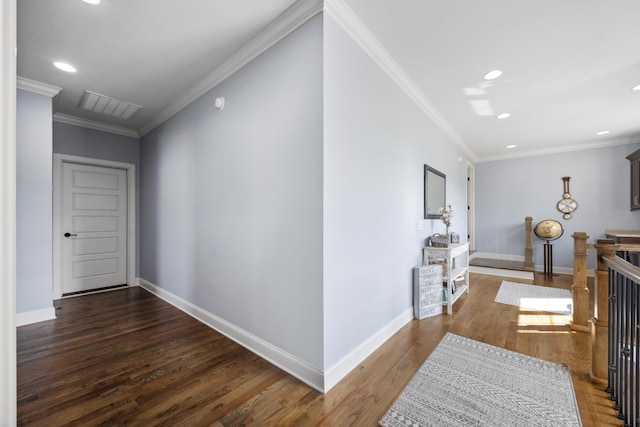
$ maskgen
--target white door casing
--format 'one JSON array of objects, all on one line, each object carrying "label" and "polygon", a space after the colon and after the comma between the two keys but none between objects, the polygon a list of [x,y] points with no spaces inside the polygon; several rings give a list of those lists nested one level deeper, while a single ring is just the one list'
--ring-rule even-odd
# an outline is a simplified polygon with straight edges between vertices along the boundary
[{"label": "white door casing", "polygon": [[16,0],[7,0],[0,2],[0,70],[0,424],[13,426],[17,424],[16,357],[16,195],[16,36],[17,31],[16,10]]},{"label": "white door casing", "polygon": [[[59,154],[54,155],[54,298],[61,298],[62,294],[121,284],[135,285],[135,165]],[[70,233],[70,237],[65,237],[65,233]]]},{"label": "white door casing", "polygon": [[475,250],[475,168],[469,163],[467,163],[467,233],[468,241],[470,244],[470,251]]},{"label": "white door casing", "polygon": [[63,294],[125,284],[126,278],[127,191],[126,170],[63,162],[62,209],[62,228],[64,239],[62,239],[62,288]]}]

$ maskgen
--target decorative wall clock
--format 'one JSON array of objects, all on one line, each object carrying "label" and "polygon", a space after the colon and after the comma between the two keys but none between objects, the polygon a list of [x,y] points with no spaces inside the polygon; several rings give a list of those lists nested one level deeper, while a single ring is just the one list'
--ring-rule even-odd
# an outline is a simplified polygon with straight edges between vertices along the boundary
[{"label": "decorative wall clock", "polygon": [[564,177],[562,178],[564,186],[563,198],[557,204],[557,209],[563,213],[563,218],[566,220],[571,219],[573,212],[578,208],[578,204],[575,200],[571,198],[569,187],[569,183],[570,177]]}]

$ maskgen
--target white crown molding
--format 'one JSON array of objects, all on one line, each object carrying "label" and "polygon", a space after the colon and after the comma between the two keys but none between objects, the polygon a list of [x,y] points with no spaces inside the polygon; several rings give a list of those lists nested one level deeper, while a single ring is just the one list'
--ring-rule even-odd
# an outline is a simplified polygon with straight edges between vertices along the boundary
[{"label": "white crown molding", "polygon": [[509,160],[512,159],[556,154],[593,149],[611,147],[615,146],[639,143],[640,140],[631,140],[628,136],[615,139],[610,139],[605,142],[596,142],[562,147],[558,147],[542,150],[533,150],[506,155],[490,156],[477,158],[476,163],[481,163],[493,161]]},{"label": "white crown molding", "polygon": [[322,11],[323,5],[323,0],[300,0],[295,3],[277,18],[255,37],[242,47],[232,56],[190,90],[185,93],[139,129],[139,133],[142,137],[170,118],[231,75],[309,20]]},{"label": "white crown molding", "polygon": [[16,87],[19,89],[28,91],[53,98],[61,92],[62,88],[57,87],[29,79],[17,76],[16,83]]},{"label": "white crown molding", "polygon": [[131,129],[90,120],[60,113],[55,113],[53,116],[53,121],[91,129],[121,135],[138,139],[140,137],[137,131]]},{"label": "white crown molding", "polygon": [[325,0],[325,13],[332,17],[383,70],[454,143],[475,163],[476,156],[466,145],[463,140],[451,126],[444,117],[428,99],[425,95],[409,77],[400,66],[347,4],[344,0]]}]

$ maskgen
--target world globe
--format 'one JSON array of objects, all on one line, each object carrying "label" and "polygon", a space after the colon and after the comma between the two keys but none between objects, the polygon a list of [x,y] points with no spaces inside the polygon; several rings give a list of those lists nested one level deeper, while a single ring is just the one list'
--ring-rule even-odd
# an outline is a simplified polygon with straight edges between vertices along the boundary
[{"label": "world globe", "polygon": [[557,221],[548,219],[540,222],[534,227],[534,232],[538,238],[548,241],[558,239],[562,235],[564,231],[562,225]]}]

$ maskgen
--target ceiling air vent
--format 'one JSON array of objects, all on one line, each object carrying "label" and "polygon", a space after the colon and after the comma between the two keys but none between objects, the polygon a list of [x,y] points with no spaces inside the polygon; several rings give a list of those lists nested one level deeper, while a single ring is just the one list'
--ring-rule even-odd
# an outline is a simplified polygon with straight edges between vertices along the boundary
[{"label": "ceiling air vent", "polygon": [[86,90],[85,89],[79,104],[79,108],[122,119],[129,119],[141,109],[141,106],[116,99],[110,97]]}]

